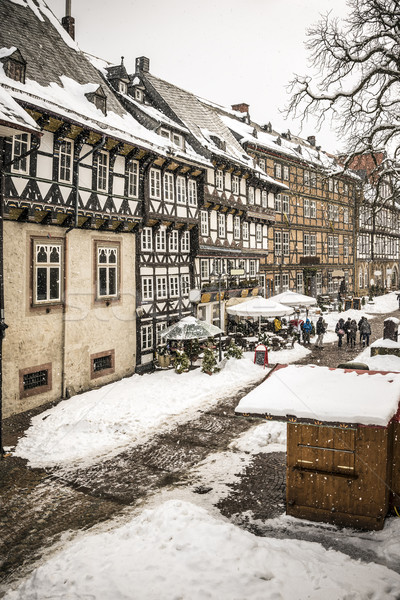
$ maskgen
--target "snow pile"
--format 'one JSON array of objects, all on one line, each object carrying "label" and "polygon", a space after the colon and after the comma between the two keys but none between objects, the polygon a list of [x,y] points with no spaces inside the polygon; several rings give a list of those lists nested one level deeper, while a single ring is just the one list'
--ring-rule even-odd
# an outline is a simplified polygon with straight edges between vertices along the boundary
[{"label": "snow pile", "polygon": [[136,375],[77,396],[65,401],[33,418],[31,426],[18,444],[15,455],[28,459],[32,467],[45,467],[77,461],[94,462],[100,457],[115,454],[127,447],[146,442],[150,436],[179,422],[189,420],[198,409],[204,409],[213,405],[221,398],[231,393],[236,393],[241,387],[260,380],[266,375],[267,371],[245,358],[241,360],[230,359],[220,372],[210,377],[198,369],[178,376],[174,371],[165,371],[141,376]]},{"label": "snow pile", "polygon": [[[356,358],[354,358],[352,362],[360,362],[366,364],[370,370],[374,370],[396,372],[400,372],[400,357],[391,354],[371,356],[370,347],[366,347]],[[373,345],[378,347],[391,340],[383,340],[382,338],[375,341]],[[398,347],[396,342],[391,342],[396,345],[394,347]]]},{"label": "snow pile", "polygon": [[380,296],[375,297],[372,302],[372,304],[368,303],[364,306],[364,311],[369,314],[380,314],[392,312],[398,310],[399,306],[398,302],[397,297],[398,292],[390,292],[390,293]]},{"label": "snow pile", "polygon": [[340,598],[356,598],[360,600],[375,598],[397,599],[400,591],[400,575],[376,564],[364,564],[336,551],[324,549],[320,544],[294,540],[281,540],[258,537],[231,524],[211,517],[205,510],[190,503],[174,500],[161,504],[157,509],[147,510],[129,522],[111,531],[83,536],[69,545],[38,568],[18,589],[7,594],[4,600],[35,600],[39,598],[90,598],[94,600],[157,600],[188,599],[271,600],[280,598],[336,600]]},{"label": "snow pile", "polygon": [[[294,416],[303,419],[317,419],[321,421],[385,426],[397,411],[400,397],[400,374],[391,374],[387,375],[349,372],[339,369],[331,369],[324,367],[290,365],[276,371],[265,381],[241,399],[236,411],[240,413],[270,414],[283,417]],[[376,398],[380,399],[378,404]]]},{"label": "snow pile", "polygon": [[247,452],[253,454],[264,452],[264,453],[277,452],[286,452],[286,423],[274,421],[263,423],[244,433],[233,441],[230,445],[229,448],[243,452]]}]

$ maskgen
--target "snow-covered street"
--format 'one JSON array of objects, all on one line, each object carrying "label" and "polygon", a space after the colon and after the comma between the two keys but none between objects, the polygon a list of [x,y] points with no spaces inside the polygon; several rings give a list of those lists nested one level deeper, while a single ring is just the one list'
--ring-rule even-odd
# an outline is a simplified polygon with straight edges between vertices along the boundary
[{"label": "snow-covered street", "polygon": [[[94,525],[89,532],[76,525],[68,527],[67,510],[64,534],[35,555],[35,563],[20,569],[21,581],[14,577],[4,590],[6,600],[23,600],[51,598],[118,600],[127,599],[275,599],[400,599],[400,518],[388,517],[381,532],[361,532],[286,517],[284,503],[284,467],[268,474],[266,465],[283,464],[274,457],[284,457],[286,446],[286,424],[275,422],[260,423],[232,416],[240,397],[265,378],[266,370],[253,364],[251,354],[239,361],[229,360],[219,373],[210,377],[197,370],[181,375],[169,371],[131,378],[67,400],[36,417],[16,447],[11,460],[26,459],[42,478],[27,500],[38,520],[47,518],[52,500],[69,508],[73,515],[82,494],[93,499],[91,506],[85,505],[86,512],[103,510],[87,524]],[[376,369],[400,371],[400,360],[392,356],[370,357],[367,348],[356,358]],[[297,344],[294,349],[271,354],[270,362],[294,363],[311,354],[311,350]],[[376,316],[398,310],[394,293],[368,307]],[[339,315],[332,312],[325,317],[328,323],[327,341],[336,339],[333,331]],[[272,512],[261,504],[265,501],[274,504]]]}]

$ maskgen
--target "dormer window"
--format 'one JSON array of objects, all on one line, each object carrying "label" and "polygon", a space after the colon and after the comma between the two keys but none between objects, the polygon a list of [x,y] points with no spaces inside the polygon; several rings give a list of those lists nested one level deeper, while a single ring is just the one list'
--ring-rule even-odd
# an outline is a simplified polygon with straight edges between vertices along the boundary
[{"label": "dormer window", "polygon": [[121,93],[126,94],[127,92],[127,83],[121,80],[119,80],[118,83],[118,91]]},{"label": "dormer window", "polygon": [[226,145],[225,141],[220,138],[219,137],[214,135],[210,135],[210,139],[211,139],[215,146],[221,150],[225,151],[226,149]]},{"label": "dormer window", "polygon": [[162,128],[159,131],[159,135],[162,137],[170,140],[171,138],[171,132],[169,130]]},{"label": "dormer window", "polygon": [[19,50],[17,49],[10,54],[0,59],[3,64],[4,69],[6,76],[13,80],[25,83],[26,62],[23,58]]},{"label": "dormer window", "polygon": [[106,95],[103,90],[101,86],[99,86],[95,92],[92,92],[85,94],[86,98],[91,102],[105,115],[106,113],[106,102],[107,100]]},{"label": "dormer window", "polygon": [[138,88],[135,88],[134,93],[135,100],[136,100],[139,102],[143,102],[144,100],[144,95],[142,90]]},{"label": "dormer window", "polygon": [[164,128],[160,128],[159,133],[160,136],[171,141],[172,143],[180,148],[184,149],[184,139],[182,135],[172,132],[169,130]]}]

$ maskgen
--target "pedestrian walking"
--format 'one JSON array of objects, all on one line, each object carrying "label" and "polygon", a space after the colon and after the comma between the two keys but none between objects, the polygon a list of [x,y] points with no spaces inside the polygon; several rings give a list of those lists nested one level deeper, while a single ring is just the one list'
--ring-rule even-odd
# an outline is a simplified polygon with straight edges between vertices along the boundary
[{"label": "pedestrian walking", "polygon": [[358,327],[356,321],[353,319],[350,324],[349,330],[350,348],[354,348],[356,344],[356,336]]},{"label": "pedestrian walking", "polygon": [[326,324],[324,321],[322,316],[320,316],[316,324],[316,330],[317,338],[315,346],[317,348],[323,349],[323,338],[326,331]]},{"label": "pedestrian walking", "polygon": [[312,325],[308,317],[302,327],[303,331],[303,344],[305,345],[310,343],[310,337],[312,330]]},{"label": "pedestrian walking", "polygon": [[349,316],[343,327],[344,332],[345,330],[346,336],[347,345],[349,345],[350,339],[350,331],[351,319]]},{"label": "pedestrian walking", "polygon": [[369,346],[369,342],[371,333],[371,328],[369,323],[367,319],[364,316],[364,320],[361,324],[360,331],[362,335],[362,343],[363,347],[368,346]]},{"label": "pedestrian walking", "polygon": [[360,346],[362,342],[362,337],[361,326],[365,318],[363,315],[360,320],[358,322],[358,329],[360,333],[359,340]]},{"label": "pedestrian walking", "polygon": [[345,334],[344,327],[345,323],[343,318],[340,318],[336,325],[335,330],[336,334],[337,332],[338,340],[338,347],[342,347],[342,339]]}]

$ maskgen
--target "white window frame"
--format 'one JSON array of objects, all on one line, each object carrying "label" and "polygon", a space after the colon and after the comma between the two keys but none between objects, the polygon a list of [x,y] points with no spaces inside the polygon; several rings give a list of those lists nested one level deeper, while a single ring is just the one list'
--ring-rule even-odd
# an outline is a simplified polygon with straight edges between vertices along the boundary
[{"label": "white window frame", "polygon": [[207,259],[200,259],[200,272],[201,280],[208,281],[210,276],[209,260]]},{"label": "white window frame", "polygon": [[226,217],[224,213],[218,213],[217,217],[218,227],[218,235],[221,239],[226,237]]},{"label": "white window frame", "polygon": [[303,293],[304,289],[303,273],[301,272],[297,272],[296,277],[296,291],[301,294]]},{"label": "white window frame", "polygon": [[232,178],[232,190],[233,194],[238,195],[240,194],[240,181],[239,176],[235,175],[233,175]]},{"label": "white window frame", "polygon": [[282,205],[281,194],[276,194],[274,203],[276,212],[281,212],[282,210]]},{"label": "white window frame", "polygon": [[68,139],[64,139],[61,143],[59,147],[59,169],[58,178],[60,182],[68,183],[72,183],[73,169],[73,141]]},{"label": "white window frame", "polygon": [[[97,283],[96,287],[97,299],[101,300],[109,298],[117,299],[119,292],[119,247],[115,245],[104,243],[98,243],[96,247],[96,271]],[[104,284],[104,277],[101,275],[103,270],[105,277],[105,290],[102,290],[102,280]],[[106,261],[100,261],[101,256],[105,257]]]},{"label": "white window frame", "polygon": [[274,234],[274,252],[276,256],[281,256],[282,252],[282,232],[280,231],[275,231]]},{"label": "white window frame", "polygon": [[169,252],[172,253],[177,253],[179,250],[179,235],[177,230],[174,229],[170,231],[169,236]]},{"label": "white window frame", "polygon": [[282,276],[282,292],[290,291],[289,290],[289,284],[290,282],[288,273],[283,273]]},{"label": "white window frame", "polygon": [[304,198],[303,211],[304,217],[310,218],[310,202],[308,198]]},{"label": "white window frame", "polygon": [[282,211],[288,215],[289,215],[290,209],[290,202],[289,195],[285,194],[282,197]]},{"label": "white window frame", "polygon": [[169,172],[165,172],[163,178],[163,183],[164,201],[173,202],[174,202],[174,176],[173,174]]},{"label": "white window frame", "polygon": [[186,298],[189,294],[190,288],[190,275],[188,274],[182,274],[181,277],[181,295]]},{"label": "white window frame", "polygon": [[157,322],[156,325],[156,345],[161,344],[165,341],[164,340],[161,336],[161,334],[167,327],[167,322],[165,321],[161,321],[163,322]]},{"label": "white window frame", "polygon": [[165,275],[159,275],[161,276],[156,276],[156,289],[157,299],[164,299],[168,297],[168,291],[167,276]]},{"label": "white window frame", "polygon": [[248,204],[250,205],[254,205],[255,203],[255,191],[254,187],[250,186],[249,185],[248,192]]},{"label": "white window frame", "polygon": [[310,186],[310,171],[306,169],[305,169],[303,173],[303,181],[304,185],[309,186]]},{"label": "white window frame", "polygon": [[142,286],[142,302],[151,301],[154,299],[154,294],[153,277],[151,276],[142,276],[141,280]]},{"label": "white window frame", "polygon": [[176,179],[176,199],[178,204],[186,204],[186,181],[185,177],[179,175]]},{"label": "white window frame", "polygon": [[188,182],[188,202],[189,206],[197,207],[197,181],[193,179],[189,179]]},{"label": "white window frame", "polygon": [[240,240],[241,234],[241,220],[239,216],[235,216],[234,219],[234,239],[236,240]]},{"label": "white window frame", "polygon": [[262,190],[261,195],[261,203],[263,208],[268,208],[268,195],[266,191],[264,190]]},{"label": "white window frame", "polygon": [[256,277],[256,260],[250,259],[249,264],[249,277],[254,278]]},{"label": "white window frame", "polygon": [[150,198],[155,199],[161,200],[161,172],[159,169],[151,168],[149,175],[149,194]]},{"label": "white window frame", "polygon": [[138,197],[139,175],[139,165],[138,161],[129,160],[126,167],[127,177],[127,186],[128,196],[136,198]]},{"label": "white window frame", "polygon": [[314,200],[310,200],[310,218],[316,218],[317,214],[316,209],[316,201]]},{"label": "white window frame", "polygon": [[285,231],[283,231],[282,234],[282,246],[283,256],[289,256],[289,232]]},{"label": "white window frame", "polygon": [[282,165],[279,163],[274,163],[274,177],[278,179],[282,179]]},{"label": "white window frame", "polygon": [[204,238],[209,236],[209,216],[208,211],[201,210],[200,212],[200,216],[201,234]]},{"label": "white window frame", "polygon": [[153,249],[153,242],[152,237],[153,231],[152,233],[152,228],[148,227],[144,227],[141,233],[141,250],[146,252],[147,251],[152,251]]},{"label": "white window frame", "polygon": [[166,250],[166,230],[160,228],[157,232],[155,238],[155,247],[157,252],[165,252]]},{"label": "white window frame", "polygon": [[[62,242],[55,242],[49,243],[47,237],[46,240],[38,239],[33,240],[33,304],[38,305],[60,303],[62,302],[63,268],[64,258],[64,247]],[[43,282],[45,287],[45,297],[38,298],[38,288],[43,286]],[[47,260],[37,260],[42,253],[42,248],[46,255]],[[52,292],[52,282],[56,284],[56,289],[57,293]],[[54,260],[57,254],[59,260]],[[39,283],[42,279],[42,284]]]},{"label": "white window frame", "polygon": [[[14,161],[24,154],[29,151],[31,144],[31,135],[27,133],[23,133],[13,136],[12,151],[12,160]],[[28,156],[18,161],[12,163],[11,170],[14,172],[25,174],[29,174],[30,157]]]},{"label": "white window frame", "polygon": [[328,236],[328,257],[331,258],[334,256],[334,252],[333,248],[334,248],[333,236]]},{"label": "white window frame", "polygon": [[142,351],[151,350],[153,346],[153,327],[151,323],[142,323],[141,328],[141,349]]},{"label": "white window frame", "polygon": [[179,297],[179,275],[170,275],[169,278],[169,283],[170,297],[173,298]]},{"label": "white window frame", "polygon": [[96,181],[97,191],[107,192],[108,190],[109,161],[109,156],[108,152],[104,151],[100,151],[97,155],[96,162],[97,172]]},{"label": "white window frame", "polygon": [[247,221],[243,221],[242,226],[242,233],[243,241],[248,241],[249,239],[249,224]]},{"label": "white window frame", "polygon": [[283,165],[283,180],[285,181],[289,181],[290,175],[290,170],[288,165]]},{"label": "white window frame", "polygon": [[181,253],[182,253],[186,254],[190,252],[190,235],[189,231],[184,231],[181,238]]},{"label": "white window frame", "polygon": [[256,242],[262,242],[262,226],[259,222],[257,225],[256,223]]},{"label": "white window frame", "polygon": [[346,206],[343,210],[343,222],[346,224],[350,223],[349,222],[349,210]]},{"label": "white window frame", "polygon": [[215,174],[215,185],[217,190],[222,191],[224,190],[224,172],[220,169],[216,169]]}]

